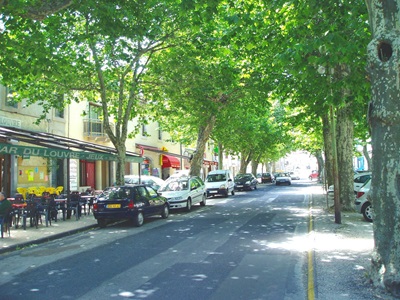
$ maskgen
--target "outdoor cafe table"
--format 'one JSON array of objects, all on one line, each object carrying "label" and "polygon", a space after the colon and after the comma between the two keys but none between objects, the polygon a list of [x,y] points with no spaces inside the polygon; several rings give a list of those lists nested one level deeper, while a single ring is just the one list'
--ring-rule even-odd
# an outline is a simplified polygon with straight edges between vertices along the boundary
[{"label": "outdoor cafe table", "polygon": [[61,209],[62,210],[63,220],[64,222],[66,218],[67,199],[68,198],[63,198],[57,199],[57,198],[53,200],[57,203],[58,209]]},{"label": "outdoor cafe table", "polygon": [[90,214],[90,210],[93,205],[93,202],[96,197],[97,196],[91,195],[81,195],[80,198],[81,198],[84,209],[84,213],[86,216],[86,203],[88,206],[88,215]]},{"label": "outdoor cafe table", "polygon": [[14,203],[12,202],[16,199],[12,198],[8,198],[12,204],[12,207],[14,211],[15,220],[14,221],[15,228],[16,230],[19,226],[19,224],[21,217],[23,214],[24,208],[28,205],[25,203]]}]

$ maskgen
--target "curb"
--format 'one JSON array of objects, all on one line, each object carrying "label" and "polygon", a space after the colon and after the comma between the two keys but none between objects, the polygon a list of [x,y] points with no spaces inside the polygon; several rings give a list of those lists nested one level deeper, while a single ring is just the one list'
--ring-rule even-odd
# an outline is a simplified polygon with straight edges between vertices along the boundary
[{"label": "curb", "polygon": [[19,250],[23,248],[30,247],[38,244],[42,244],[51,241],[58,239],[75,234],[81,232],[93,229],[98,228],[98,224],[91,224],[93,225],[89,225],[82,227],[59,233],[49,236],[22,243],[13,245],[9,247],[0,249],[0,255],[3,254],[14,251]]}]

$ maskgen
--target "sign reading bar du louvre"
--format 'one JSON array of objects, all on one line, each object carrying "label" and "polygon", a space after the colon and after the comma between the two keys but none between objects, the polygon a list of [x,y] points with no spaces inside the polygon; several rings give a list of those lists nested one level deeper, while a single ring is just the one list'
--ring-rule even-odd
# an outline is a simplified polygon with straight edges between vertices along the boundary
[{"label": "sign reading bar du louvre", "polygon": [[[113,161],[117,160],[116,155],[110,154],[99,153],[79,151],[64,150],[60,149],[50,148],[45,148],[24,146],[20,146],[2,143],[0,143],[0,154],[7,154],[21,156],[21,157],[38,156],[59,159],[74,159],[97,160],[108,160]],[[126,160],[128,161],[132,160],[135,161],[138,159],[135,157],[126,156]]]}]

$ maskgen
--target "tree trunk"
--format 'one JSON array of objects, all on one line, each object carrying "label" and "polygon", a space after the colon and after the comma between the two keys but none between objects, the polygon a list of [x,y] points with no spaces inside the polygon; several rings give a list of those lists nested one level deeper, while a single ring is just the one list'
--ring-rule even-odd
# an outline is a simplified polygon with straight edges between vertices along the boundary
[{"label": "tree trunk", "polygon": [[215,115],[211,116],[210,116],[209,120],[203,125],[199,127],[198,134],[197,142],[196,151],[193,156],[193,158],[191,162],[190,175],[196,176],[200,176],[203,163],[204,155],[206,144],[209,138],[215,123],[216,119]]},{"label": "tree trunk", "polygon": [[252,154],[251,156],[251,151],[247,154],[244,152],[241,153],[240,166],[239,173],[247,173],[247,167],[251,160]]},{"label": "tree trunk", "polygon": [[352,162],[353,154],[354,126],[353,126],[351,106],[348,104],[343,107],[337,109],[337,147],[338,163],[339,185],[339,197],[343,211],[350,211],[354,210],[354,179],[353,160]]},{"label": "tree trunk", "polygon": [[218,168],[219,170],[223,169],[223,147],[222,143],[218,143],[218,151],[219,149],[218,156]]},{"label": "tree trunk", "polygon": [[372,262],[371,278],[375,285],[383,286],[396,297],[400,297],[400,180],[400,88],[399,47],[400,43],[399,36],[400,2],[393,0],[367,0],[373,36],[368,48],[368,65],[372,88],[372,101],[369,107],[369,120],[371,128],[372,146],[372,162],[373,178],[371,184],[370,198],[374,209],[374,236],[375,246]]},{"label": "tree trunk", "polygon": [[330,115],[326,114],[322,116],[323,130],[324,149],[325,159],[325,181],[328,187],[334,183],[333,173],[332,170],[333,170],[332,166],[333,162],[332,145],[332,137],[331,126],[329,120],[329,116]]},{"label": "tree trunk", "polygon": [[252,173],[255,177],[257,174],[257,169],[259,162],[255,160],[252,160],[251,163]]},{"label": "tree trunk", "polygon": [[370,172],[372,168],[372,160],[368,151],[367,146],[368,145],[363,145],[363,154],[367,161],[368,169]]}]

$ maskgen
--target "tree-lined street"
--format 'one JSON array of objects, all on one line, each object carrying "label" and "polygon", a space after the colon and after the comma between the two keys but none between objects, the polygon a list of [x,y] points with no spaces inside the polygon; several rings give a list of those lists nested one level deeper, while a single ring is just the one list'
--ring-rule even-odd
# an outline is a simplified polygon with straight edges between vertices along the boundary
[{"label": "tree-lined street", "polygon": [[[256,191],[238,192],[234,197],[209,199],[206,207],[195,206],[190,213],[177,211],[166,220],[155,218],[148,220],[143,227],[137,228],[123,223],[17,251],[1,257],[2,273],[0,287],[3,299],[49,299],[53,298],[76,299],[103,299],[118,298],[143,299],[307,299],[308,264],[307,253],[314,246],[308,233],[309,219],[309,200],[312,184],[307,181],[301,181],[289,186],[261,185]],[[325,292],[325,279],[334,284],[333,278],[340,280],[336,274],[329,275],[329,270],[336,270],[331,252],[323,256],[324,267],[315,273],[315,292],[320,288],[317,280],[321,280],[321,292]],[[358,282],[358,276],[349,275],[349,281],[346,280],[346,288],[351,287],[353,299],[368,299],[368,291],[353,285]],[[339,286],[336,291],[327,291],[335,295],[342,290]],[[352,260],[345,259],[346,264],[355,264]],[[352,271],[357,273],[364,272],[360,269]]]}]

